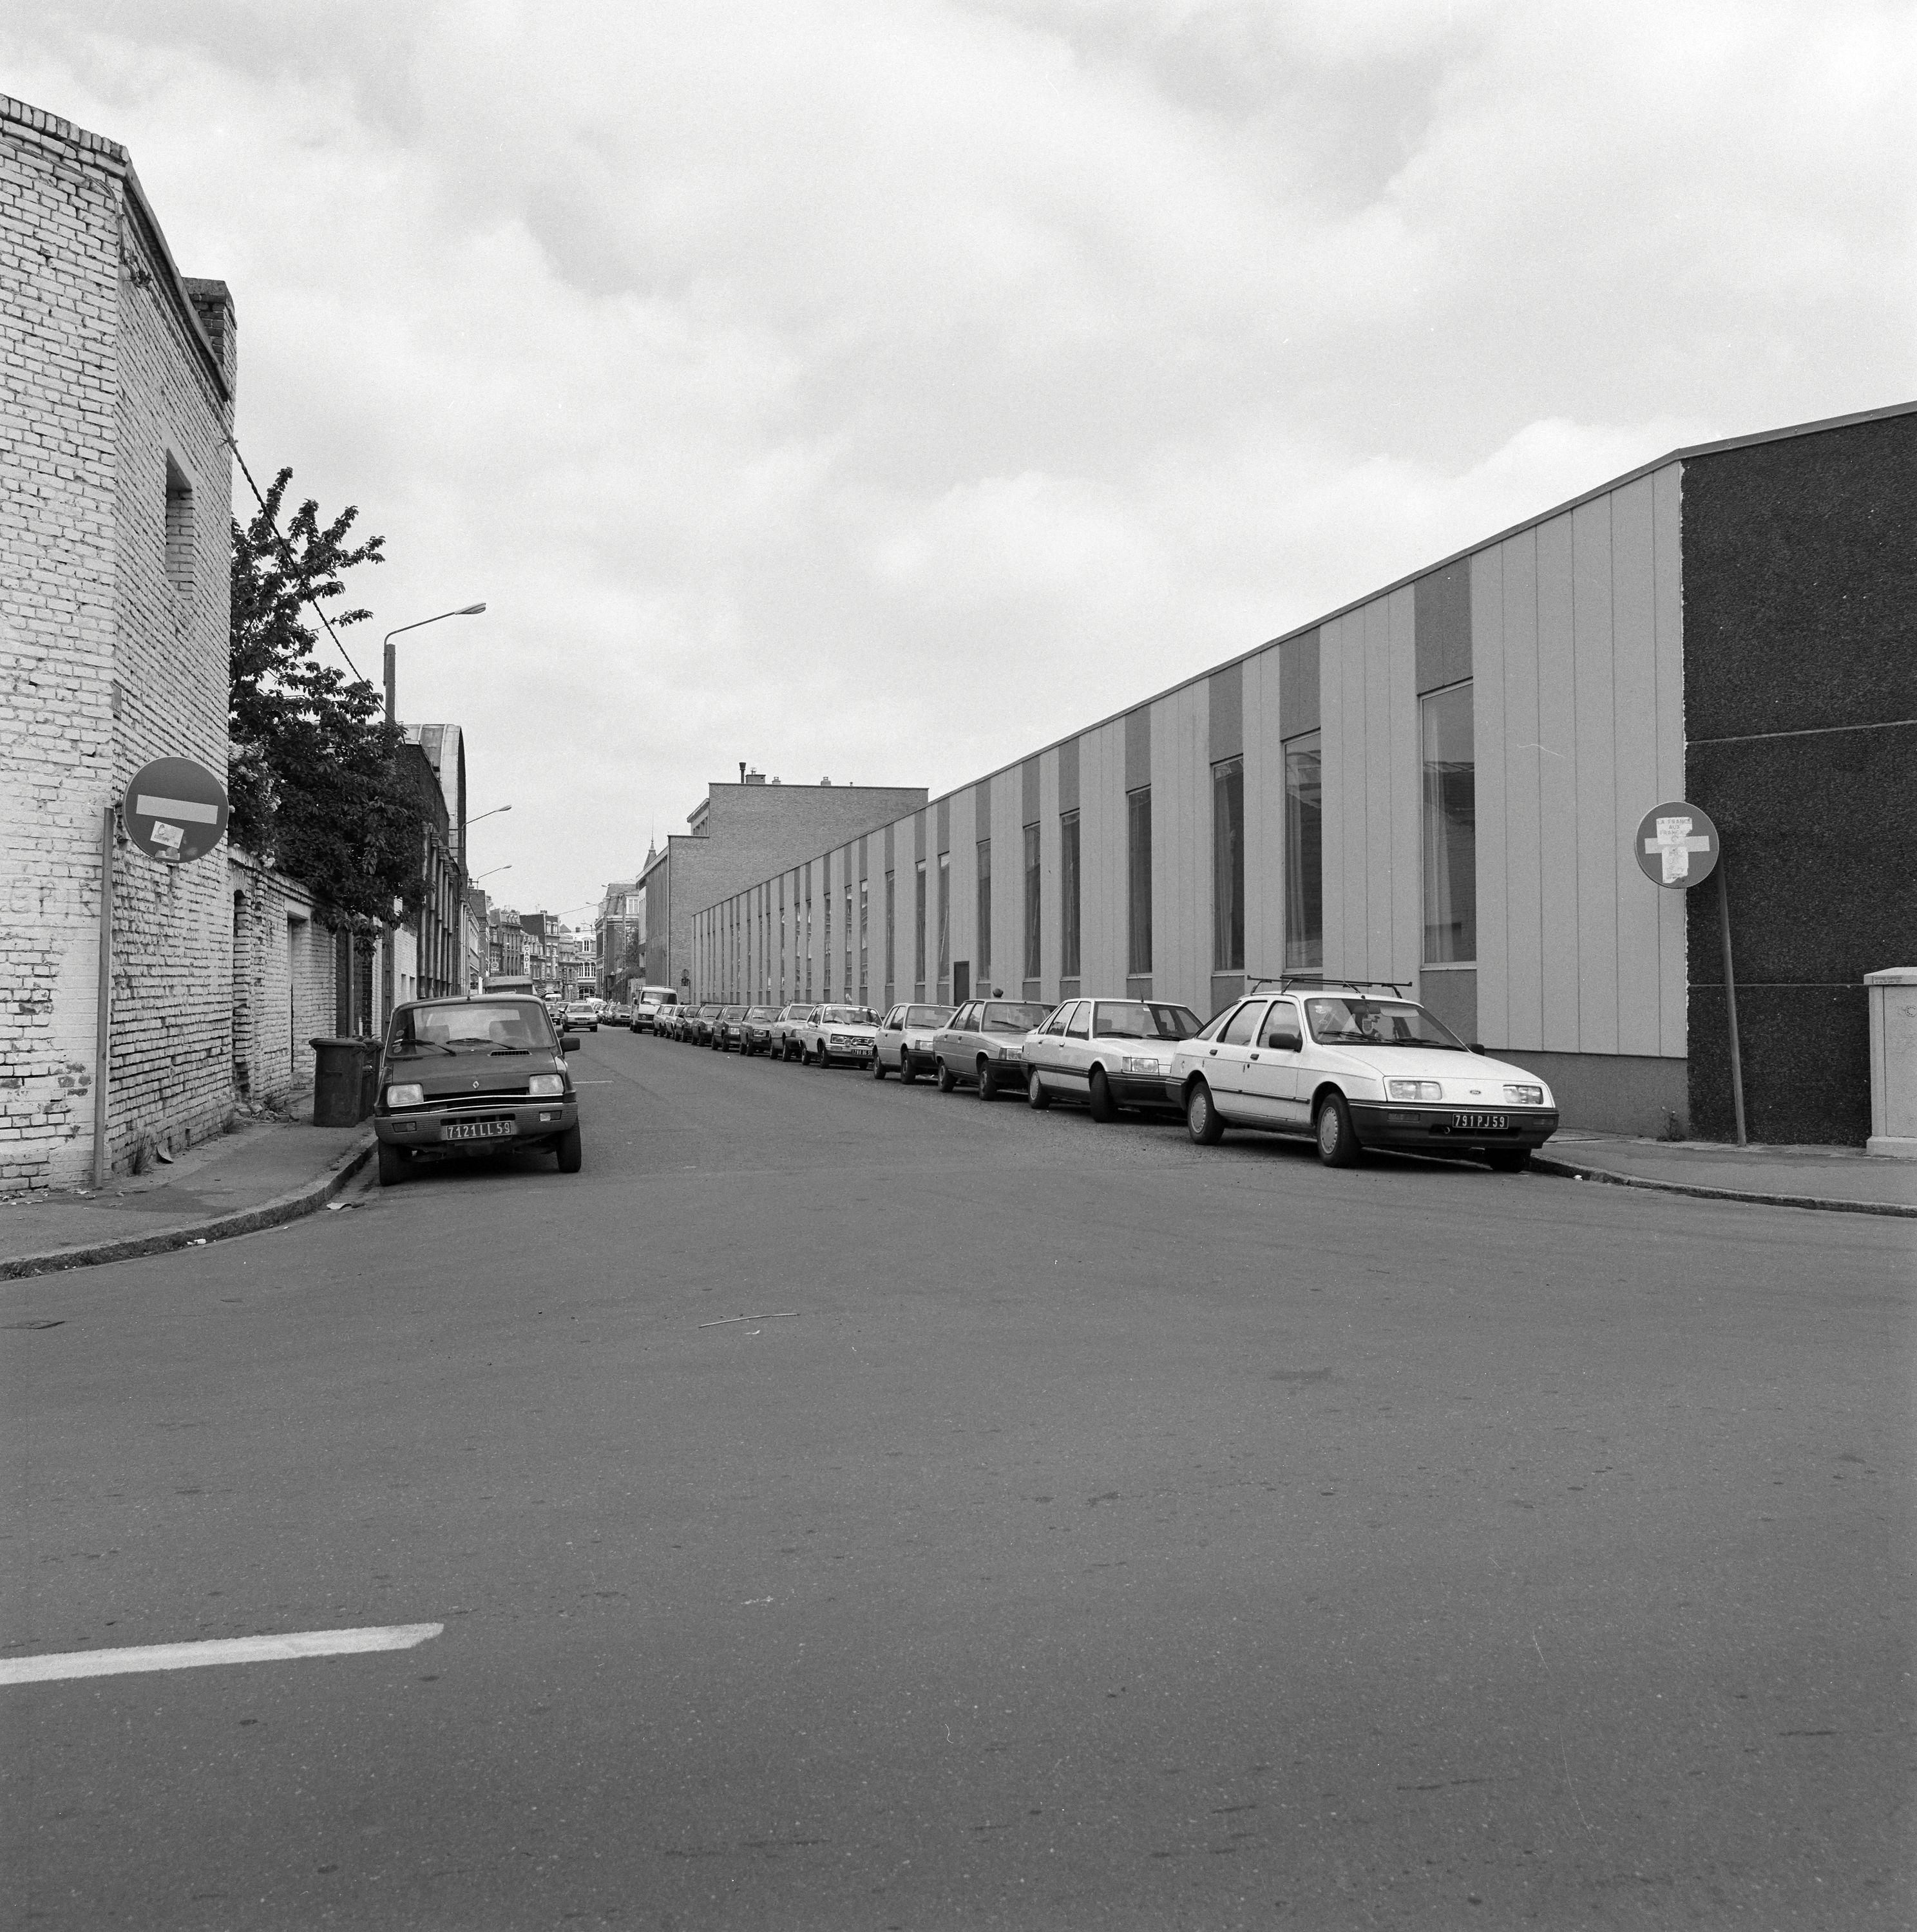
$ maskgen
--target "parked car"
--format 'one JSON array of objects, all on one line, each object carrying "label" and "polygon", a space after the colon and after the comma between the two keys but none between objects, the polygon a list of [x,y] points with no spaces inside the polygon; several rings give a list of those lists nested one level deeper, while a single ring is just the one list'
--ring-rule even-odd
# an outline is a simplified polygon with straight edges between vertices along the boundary
[{"label": "parked car", "polygon": [[1351,1166],[1366,1148],[1396,1148],[1480,1157],[1498,1172],[1522,1172],[1534,1148],[1555,1131],[1559,1116],[1549,1087],[1536,1075],[1468,1046],[1424,1007],[1392,989],[1362,983],[1318,982],[1260,992],[1236,1003],[1173,1052],[1172,1069],[1193,1141],[1215,1144],[1228,1126],[1312,1137],[1327,1166]]},{"label": "parked car", "polygon": [[778,1018],[777,1012],[770,1006],[760,1005],[747,1007],[742,1023],[741,1052],[747,1057],[771,1050],[774,1030]]},{"label": "parked car", "polygon": [[814,1066],[825,1067],[837,1062],[864,1065],[873,1054],[877,1031],[876,1016],[870,1008],[852,1005],[823,1004],[813,1008],[810,1016],[794,1029],[800,1046],[800,1058]]},{"label": "parked car", "polygon": [[568,1004],[564,1010],[564,1025],[566,1030],[588,1030],[596,1033],[599,1029],[599,1018],[598,1006],[589,1000],[576,1000]]},{"label": "parked car", "polygon": [[726,1052],[743,1048],[745,1006],[741,1004],[726,1004],[714,1017],[707,1042],[714,1050]]},{"label": "parked car", "polygon": [[1028,1102],[1036,1109],[1047,1107],[1054,1099],[1083,1100],[1096,1121],[1109,1122],[1122,1106],[1181,1108],[1180,1094],[1171,1077],[1172,1061],[1177,1042],[1197,1036],[1201,1026],[1196,1014],[1182,1005],[1133,999],[1081,998],[1062,1004],[1023,1043]]},{"label": "parked car", "polygon": [[530,996],[480,995],[403,1004],[394,1010],[383,1043],[373,1118],[382,1187],[403,1180],[416,1162],[499,1151],[502,1148],[552,1149],[561,1172],[578,1172],[583,1161],[577,1096],[563,1054],[580,1044],[575,1035],[554,1031],[545,1005]]},{"label": "parked car", "polygon": [[817,1010],[810,1003],[789,1004],[783,1009],[773,1024],[772,1050],[776,1058],[788,1061],[799,1058],[801,1048],[797,1036],[798,1029]]},{"label": "parked car", "polygon": [[936,1070],[931,1043],[935,1032],[950,1022],[953,1009],[940,1006],[902,1003],[890,1009],[879,1023],[872,1066],[873,1078],[882,1080],[888,1071],[897,1071],[903,1084],[912,1084],[920,1073],[930,1075]]},{"label": "parked car", "polygon": [[1023,1042],[1026,1034],[1043,1026],[1053,1009],[1041,1004],[993,1000],[973,1000],[960,1006],[947,1024],[933,1035],[932,1052],[939,1090],[948,1093],[961,1082],[972,1084],[981,1100],[992,1100],[1005,1084],[1024,1085]]},{"label": "parked car", "polygon": [[632,1030],[659,1032],[660,1018],[677,1009],[678,995],[675,988],[661,986],[642,986],[639,990],[632,1007],[630,1025]]},{"label": "parked car", "polygon": [[707,1002],[700,1004],[694,1012],[682,1023],[681,1039],[694,1046],[705,1046],[711,1043],[714,1027],[724,1010],[721,1002]]}]

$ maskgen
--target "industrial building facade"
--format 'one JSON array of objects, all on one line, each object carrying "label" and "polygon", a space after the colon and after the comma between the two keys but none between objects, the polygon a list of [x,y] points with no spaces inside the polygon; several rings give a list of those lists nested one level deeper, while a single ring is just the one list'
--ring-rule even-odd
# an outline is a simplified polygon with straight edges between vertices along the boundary
[{"label": "industrial building facade", "polygon": [[1730,1084],[1716,884],[1688,895],[1653,884],[1631,852],[1639,820],[1660,801],[1690,799],[1723,831],[1752,1137],[1762,1141],[1862,1143],[1869,1118],[1864,973],[1917,958],[1917,404],[1680,452],[705,908],[693,916],[692,991],[699,998],[954,1002],[984,990],[1047,1000],[1122,989],[1215,1011],[1254,976],[1309,970],[1407,986],[1462,1035],[1551,1079],[1568,1124],[1651,1134],[1729,1136]]}]

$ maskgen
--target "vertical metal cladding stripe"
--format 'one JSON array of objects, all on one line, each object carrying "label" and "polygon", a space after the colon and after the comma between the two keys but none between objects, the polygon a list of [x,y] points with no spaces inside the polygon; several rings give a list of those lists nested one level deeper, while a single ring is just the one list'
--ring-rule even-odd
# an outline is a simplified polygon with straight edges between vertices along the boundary
[{"label": "vertical metal cladding stripe", "polygon": [[1027,824],[1035,822],[1040,816],[1040,762],[1038,756],[1035,754],[1024,760],[1021,770],[1022,790],[1021,803],[1021,823]]},{"label": "vertical metal cladding stripe", "polygon": [[1417,580],[1414,587],[1414,639],[1417,687],[1418,694],[1466,680],[1472,675],[1471,591],[1471,560],[1465,557]]}]

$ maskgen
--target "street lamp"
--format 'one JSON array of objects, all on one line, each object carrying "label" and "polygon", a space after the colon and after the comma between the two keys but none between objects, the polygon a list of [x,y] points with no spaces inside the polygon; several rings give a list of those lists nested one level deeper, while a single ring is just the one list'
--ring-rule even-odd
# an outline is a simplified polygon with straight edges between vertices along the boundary
[{"label": "street lamp", "polygon": [[505,870],[512,869],[512,865],[509,862],[489,869],[485,872],[470,877],[468,884],[476,884],[482,879]]},{"label": "street lamp", "polygon": [[488,606],[482,602],[451,610],[395,628],[386,634],[383,644],[383,662],[386,721],[389,724],[396,722],[395,689],[395,656],[392,644],[393,638],[404,632],[452,617],[482,614]]},{"label": "street lamp", "polygon": [[510,803],[490,810],[487,812],[468,819],[466,822],[467,829],[488,818],[505,812],[509,812],[513,808]]}]

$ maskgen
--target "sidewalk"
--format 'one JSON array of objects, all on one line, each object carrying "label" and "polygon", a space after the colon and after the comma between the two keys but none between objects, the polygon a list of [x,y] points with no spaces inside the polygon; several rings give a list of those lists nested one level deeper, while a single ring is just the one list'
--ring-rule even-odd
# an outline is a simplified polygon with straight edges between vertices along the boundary
[{"label": "sidewalk", "polygon": [[154,1253],[275,1226],[325,1206],[365,1164],[374,1144],[370,1125],[338,1129],[275,1120],[250,1124],[197,1146],[145,1175],[117,1177],[102,1190],[69,1190],[0,1202],[0,1280]]},{"label": "sidewalk", "polygon": [[1534,1156],[1533,1166],[1542,1172],[1696,1196],[1837,1211],[1917,1216],[1917,1163],[1868,1156],[1858,1148],[1819,1146],[1751,1146],[1633,1138],[1570,1128],[1559,1131]]}]

